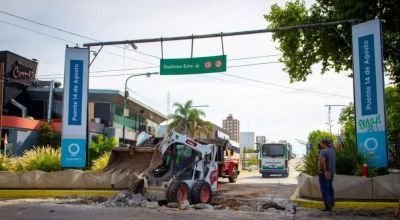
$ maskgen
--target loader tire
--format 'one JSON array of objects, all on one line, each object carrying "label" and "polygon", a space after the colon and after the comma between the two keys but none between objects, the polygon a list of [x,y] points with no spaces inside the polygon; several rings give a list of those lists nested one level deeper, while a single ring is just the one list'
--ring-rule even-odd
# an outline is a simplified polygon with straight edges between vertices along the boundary
[{"label": "loader tire", "polygon": [[212,192],[210,184],[202,180],[198,181],[193,185],[193,186],[191,190],[191,200],[193,204],[202,203],[208,203],[211,201],[212,193]]},{"label": "loader tire", "polygon": [[233,172],[232,176],[228,177],[230,183],[235,183],[237,181],[238,173],[238,171],[236,167],[233,171]]},{"label": "loader tire", "polygon": [[172,182],[168,189],[167,196],[168,203],[169,202],[182,203],[186,200],[189,200],[189,189],[188,185],[184,182],[180,181],[175,181],[173,182]]}]

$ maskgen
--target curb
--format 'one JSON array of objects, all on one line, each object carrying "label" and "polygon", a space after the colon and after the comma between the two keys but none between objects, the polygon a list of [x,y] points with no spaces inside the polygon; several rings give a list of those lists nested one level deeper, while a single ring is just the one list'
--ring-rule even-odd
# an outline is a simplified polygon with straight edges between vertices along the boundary
[{"label": "curb", "polygon": [[[363,209],[372,210],[390,208],[399,208],[400,204],[400,202],[387,202],[367,201],[336,201],[335,204],[335,209]],[[324,208],[323,202],[322,201],[306,199],[298,198],[298,186],[295,191],[291,196],[289,199],[291,202],[296,203],[299,207],[310,208],[319,209]]]},{"label": "curb", "polygon": [[86,197],[97,196],[108,197],[116,195],[119,191],[105,190],[13,190],[15,189],[11,190],[7,189],[9,190],[0,190],[0,198],[4,199],[8,199],[13,198],[13,199],[22,198],[39,198],[60,197],[69,197],[73,196]]}]

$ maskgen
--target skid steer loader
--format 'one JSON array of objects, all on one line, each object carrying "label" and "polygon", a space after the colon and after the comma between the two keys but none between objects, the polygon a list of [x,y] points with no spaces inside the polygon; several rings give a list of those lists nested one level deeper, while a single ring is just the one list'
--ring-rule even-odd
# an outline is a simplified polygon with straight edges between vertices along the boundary
[{"label": "skid steer loader", "polygon": [[[213,144],[202,144],[191,139],[186,136],[173,131],[171,134],[164,139],[158,148],[161,152],[162,160],[160,160],[156,157],[153,157],[154,160],[144,176],[143,183],[143,195],[147,198],[152,200],[161,201],[165,200],[169,202],[176,202],[181,203],[187,200],[193,203],[207,203],[211,201],[212,194],[217,191],[218,177],[218,163],[215,161],[217,153],[217,146]],[[159,164],[154,163],[156,160]]]},{"label": "skid steer loader", "polygon": [[181,203],[187,199],[192,203],[208,203],[211,199],[213,192],[217,192],[218,176],[218,165],[216,161],[217,150],[217,146],[213,144],[202,144],[176,132],[172,132],[163,139],[152,139],[150,135],[144,134],[139,135],[136,146],[131,148],[120,147],[113,150],[107,165],[104,171],[114,173],[126,173],[130,178],[130,189],[137,193],[141,193],[149,200],[175,202]]}]

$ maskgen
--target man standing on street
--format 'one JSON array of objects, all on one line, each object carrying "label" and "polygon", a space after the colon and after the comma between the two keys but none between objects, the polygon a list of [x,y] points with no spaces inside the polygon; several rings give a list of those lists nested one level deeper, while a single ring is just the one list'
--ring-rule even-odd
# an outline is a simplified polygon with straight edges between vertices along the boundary
[{"label": "man standing on street", "polygon": [[334,148],[331,141],[327,139],[322,139],[319,145],[320,149],[318,167],[318,171],[320,187],[321,193],[324,201],[325,207],[322,211],[331,211],[334,206],[335,200],[333,185],[333,181],[335,170],[335,163],[336,157]]}]

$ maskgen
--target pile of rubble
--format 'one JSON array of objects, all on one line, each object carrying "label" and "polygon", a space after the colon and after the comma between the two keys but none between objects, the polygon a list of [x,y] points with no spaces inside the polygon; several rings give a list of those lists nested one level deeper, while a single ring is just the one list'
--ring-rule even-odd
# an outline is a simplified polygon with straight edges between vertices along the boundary
[{"label": "pile of rubble", "polygon": [[144,197],[140,194],[136,194],[131,191],[123,191],[103,202],[99,204],[103,206],[108,207],[134,207],[157,208],[171,208],[183,210],[189,210],[193,209],[200,210],[235,210],[239,211],[260,212],[265,212],[275,214],[296,214],[296,206],[288,200],[277,200],[259,201],[228,199],[217,200],[212,202],[213,205],[207,204],[197,204],[191,205],[187,200],[180,204],[178,203],[172,203],[164,204],[154,201],[150,201]]},{"label": "pile of rubble", "polygon": [[169,203],[164,206],[163,207],[161,203],[154,201],[149,201],[144,197],[140,194],[136,194],[131,191],[123,191],[112,197],[110,198],[106,201],[100,204],[103,206],[108,207],[136,207],[157,208],[164,207],[181,209],[182,210],[199,209],[203,209],[214,210],[214,207],[208,204],[200,204],[190,205],[189,201],[185,200],[182,204],[176,203]]},{"label": "pile of rubble", "polygon": [[214,200],[213,203],[215,209],[231,209],[239,211],[258,212],[266,212],[276,214],[280,213],[281,214],[296,214],[296,206],[288,200],[284,199],[277,199],[265,201],[244,200],[230,199],[220,199],[218,200]]},{"label": "pile of rubble", "polygon": [[112,197],[111,197],[106,201],[101,204],[102,205],[106,207],[143,207],[154,208],[159,207],[159,206],[158,202],[151,202],[149,201],[140,194],[136,194],[130,191],[123,191]]}]

